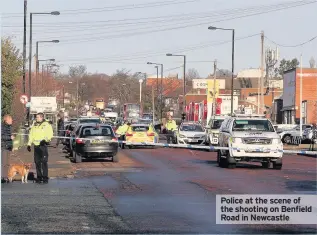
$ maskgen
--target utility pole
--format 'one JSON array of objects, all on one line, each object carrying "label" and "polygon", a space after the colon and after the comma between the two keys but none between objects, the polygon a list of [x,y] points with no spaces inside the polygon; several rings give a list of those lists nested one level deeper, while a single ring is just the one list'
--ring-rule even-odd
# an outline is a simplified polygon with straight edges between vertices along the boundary
[{"label": "utility pole", "polygon": [[162,95],[163,88],[163,84],[162,86],[163,82],[162,83],[163,79],[163,72],[164,74],[163,69],[163,64],[161,64],[161,80],[160,87],[161,85],[160,96],[160,107],[161,119],[162,121],[163,115],[163,99],[162,101],[163,93]]},{"label": "utility pole", "polygon": [[[302,113],[303,109],[302,111],[302,85],[303,87],[302,80],[303,75],[302,64],[302,56],[301,54],[300,61],[300,105],[299,103],[300,107],[300,140],[302,136],[302,126],[303,122]],[[296,115],[295,116],[296,118]]]},{"label": "utility pole", "polygon": [[261,113],[262,115],[265,109],[264,108],[264,98],[263,94],[264,90],[263,92],[264,84],[264,31],[262,31],[261,34],[261,82],[260,87],[261,99],[260,106],[262,109]]},{"label": "utility pole", "polygon": [[32,74],[32,57],[33,59],[32,54],[32,21],[33,15],[34,14],[30,13],[30,30],[29,34],[30,32],[29,41],[29,97],[31,97],[31,90]]},{"label": "utility pole", "polygon": [[153,124],[155,120],[155,100],[154,91],[154,87],[152,84],[152,106],[153,120]]},{"label": "utility pole", "polygon": [[[24,25],[23,42],[23,94],[27,93],[26,92],[26,33],[27,17],[27,0],[24,0]],[[29,98],[30,100],[30,97]]]},{"label": "utility pole", "polygon": [[214,80],[213,89],[213,120],[215,119],[216,111],[216,80],[217,64],[217,60],[215,60],[214,63],[214,77],[213,82]]}]

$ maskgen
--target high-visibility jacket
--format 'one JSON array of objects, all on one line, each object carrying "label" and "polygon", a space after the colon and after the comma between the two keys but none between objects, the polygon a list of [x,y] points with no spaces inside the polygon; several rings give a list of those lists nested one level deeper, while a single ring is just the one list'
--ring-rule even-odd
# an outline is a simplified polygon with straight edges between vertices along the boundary
[{"label": "high-visibility jacket", "polygon": [[40,142],[43,140],[50,142],[53,136],[53,129],[51,125],[46,121],[41,122],[43,123],[36,123],[31,127],[29,135],[29,139],[28,144],[29,146],[33,144],[36,146],[40,145]]},{"label": "high-visibility jacket", "polygon": [[176,130],[177,128],[176,122],[173,120],[167,120],[166,124],[165,125],[167,130],[172,131]]},{"label": "high-visibility jacket", "polygon": [[130,125],[125,124],[121,126],[117,129],[116,134],[118,134],[122,135],[126,134],[127,130],[128,132],[129,126]]}]

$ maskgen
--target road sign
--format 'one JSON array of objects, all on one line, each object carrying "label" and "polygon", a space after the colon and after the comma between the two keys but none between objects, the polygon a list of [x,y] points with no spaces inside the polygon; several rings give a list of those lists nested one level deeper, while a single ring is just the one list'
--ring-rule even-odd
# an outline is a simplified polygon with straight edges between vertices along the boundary
[{"label": "road sign", "polygon": [[24,104],[28,103],[28,99],[27,95],[21,95],[20,97],[20,101],[23,105]]}]

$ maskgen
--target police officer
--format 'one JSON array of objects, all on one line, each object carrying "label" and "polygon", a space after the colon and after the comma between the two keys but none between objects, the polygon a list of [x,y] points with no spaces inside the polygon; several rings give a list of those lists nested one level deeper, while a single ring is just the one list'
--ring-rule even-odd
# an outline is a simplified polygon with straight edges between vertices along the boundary
[{"label": "police officer", "polygon": [[39,112],[36,116],[36,121],[33,127],[31,127],[29,135],[29,139],[27,149],[30,153],[31,151],[31,145],[34,144],[34,160],[36,167],[37,177],[36,182],[39,183],[43,182],[44,183],[48,183],[48,150],[47,146],[51,140],[53,136],[53,129],[51,125],[46,121],[44,119],[44,114]]},{"label": "police officer", "polygon": [[[131,124],[131,122],[132,121],[128,120],[126,121],[125,122],[125,123],[117,129],[116,134],[120,135],[119,140],[124,141],[125,141],[125,136],[127,131],[128,131]],[[121,145],[122,150],[123,149],[124,149],[125,144],[123,142]]]},{"label": "police officer", "polygon": [[1,182],[3,183],[8,182],[7,177],[8,169],[10,158],[11,151],[12,153],[14,136],[12,134],[12,117],[9,115],[5,115],[1,124],[1,166],[2,164],[1,173]]},{"label": "police officer", "polygon": [[167,141],[168,145],[170,143],[170,139],[172,139],[173,141],[174,135],[174,131],[176,131],[177,127],[175,120],[173,120],[171,114],[170,116],[169,114],[168,119],[165,125],[167,132]]}]

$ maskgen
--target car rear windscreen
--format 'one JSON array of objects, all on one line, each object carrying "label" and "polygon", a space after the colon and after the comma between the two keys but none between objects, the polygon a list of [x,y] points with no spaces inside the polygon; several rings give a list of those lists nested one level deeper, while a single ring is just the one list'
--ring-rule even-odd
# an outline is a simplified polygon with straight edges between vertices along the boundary
[{"label": "car rear windscreen", "polygon": [[90,126],[88,127],[83,127],[81,131],[81,137],[99,136],[108,136],[112,137],[113,135],[113,133],[111,127],[96,127],[98,128]]},{"label": "car rear windscreen", "polygon": [[79,122],[82,123],[101,123],[101,120],[99,119],[80,119]]},{"label": "car rear windscreen", "polygon": [[202,126],[198,125],[189,124],[191,125],[182,125],[180,129],[180,131],[184,131],[197,132],[204,132],[204,128],[203,130]]},{"label": "car rear windscreen", "polygon": [[133,126],[132,129],[132,131],[137,132],[145,132],[149,130],[149,126]]}]

